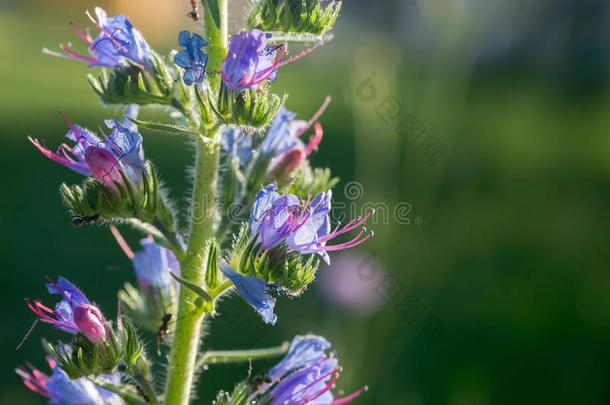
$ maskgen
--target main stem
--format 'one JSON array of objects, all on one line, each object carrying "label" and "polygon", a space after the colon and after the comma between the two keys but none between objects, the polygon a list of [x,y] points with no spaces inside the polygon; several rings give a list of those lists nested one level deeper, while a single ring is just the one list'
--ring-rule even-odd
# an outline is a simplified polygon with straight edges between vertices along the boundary
[{"label": "main stem", "polygon": [[[184,279],[203,286],[205,278],[204,271],[207,258],[206,242],[213,236],[213,224],[215,197],[218,173],[219,147],[215,129],[205,135],[214,141],[207,141],[202,137],[196,139],[196,161],[193,199],[190,215],[190,228],[188,245],[185,258],[181,264],[181,274]],[[205,312],[194,304],[197,296],[187,288],[180,288],[178,311],[167,381],[164,405],[188,405],[192,387],[202,323]],[[219,72],[227,50],[227,40],[228,0],[219,0],[221,25],[218,29],[212,20],[207,3],[202,5],[204,10],[206,38],[208,42],[208,72]],[[212,89],[217,90],[220,83],[220,74],[212,73],[208,78]]]}]

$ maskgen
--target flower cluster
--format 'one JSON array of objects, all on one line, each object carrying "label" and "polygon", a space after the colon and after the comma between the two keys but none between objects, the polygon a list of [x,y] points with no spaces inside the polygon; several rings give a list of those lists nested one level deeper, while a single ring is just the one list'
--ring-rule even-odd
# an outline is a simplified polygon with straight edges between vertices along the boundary
[{"label": "flower cluster", "polygon": [[[276,324],[275,295],[298,296],[315,278],[320,261],[330,262],[330,252],[356,247],[374,235],[363,227],[374,211],[333,228],[331,221],[332,180],[328,171],[311,170],[310,159],[322,142],[323,132],[319,119],[331,101],[329,96],[308,122],[283,107],[287,99],[271,92],[279,68],[311,52],[325,41],[321,34],[331,28],[339,7],[312,2],[271,2],[265,7],[254,6],[248,29],[233,33],[227,46],[227,19],[217,2],[205,2],[206,37],[185,30],[178,34],[179,50],[162,57],[151,49],[142,35],[124,15],[109,16],[100,8],[95,9],[95,18],[86,12],[99,31],[95,36],[72,25],[77,35],[85,42],[89,54],[78,53],[69,45],[60,45],[61,53],[44,49],[44,53],[85,62],[100,72],[97,78],[88,74],[90,86],[105,105],[117,105],[127,110],[121,119],[108,119],[95,133],[71,122],[62,114],[68,126],[67,141],[52,152],[41,139],[27,138],[46,157],[86,177],[80,185],[60,185],[60,193],[77,227],[85,222],[107,225],[133,267],[136,283],[126,282],[119,295],[116,321],[112,321],[73,284],[61,276],[45,285],[49,293],[60,298],[53,307],[36,300],[26,302],[37,317],[26,338],[40,321],[68,333],[71,340],[47,345],[51,354],[48,360],[52,372],[49,376],[30,365],[15,370],[28,388],[48,399],[51,404],[183,404],[193,390],[196,362],[203,365],[209,356],[218,361],[244,361],[251,358],[242,351],[224,351],[214,358],[209,350],[198,357],[201,328],[213,320],[225,294],[235,291],[269,324]],[[285,354],[283,359],[258,379],[237,384],[234,394],[221,393],[216,404],[345,404],[360,395],[365,388],[343,397],[333,391],[341,369],[328,341],[317,335],[298,336],[281,350],[260,350],[267,356]],[[196,147],[196,165],[188,216],[182,222],[151,161],[144,159],[142,134],[157,133],[186,136]],[[169,359],[166,393],[157,393],[154,372],[159,371],[145,351],[146,341],[137,332],[143,328],[156,333],[157,355]],[[161,106],[172,122],[149,122],[137,117],[140,106]],[[145,235],[135,253],[116,227],[126,223]],[[314,43],[302,52],[287,58],[289,41]],[[229,206],[238,206],[241,216],[235,221]],[[281,23],[274,20],[271,8],[282,12]],[[163,353],[161,342],[171,344],[171,352]],[[264,27],[279,27],[276,33]]]}]

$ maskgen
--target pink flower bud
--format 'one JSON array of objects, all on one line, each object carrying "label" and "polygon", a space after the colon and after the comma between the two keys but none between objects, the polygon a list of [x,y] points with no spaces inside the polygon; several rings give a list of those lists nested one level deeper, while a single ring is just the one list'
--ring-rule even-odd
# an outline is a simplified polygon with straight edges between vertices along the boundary
[{"label": "pink flower bud", "polygon": [[115,181],[123,185],[123,179],[120,173],[121,166],[119,161],[111,151],[100,147],[90,146],[85,151],[85,161],[94,177],[103,185],[114,192],[118,192],[115,184],[114,183]]},{"label": "pink flower bud", "polygon": [[75,308],[73,315],[73,321],[86,338],[93,343],[98,344],[103,339],[107,340],[108,336],[105,319],[99,308],[93,305],[88,304],[84,304]]}]

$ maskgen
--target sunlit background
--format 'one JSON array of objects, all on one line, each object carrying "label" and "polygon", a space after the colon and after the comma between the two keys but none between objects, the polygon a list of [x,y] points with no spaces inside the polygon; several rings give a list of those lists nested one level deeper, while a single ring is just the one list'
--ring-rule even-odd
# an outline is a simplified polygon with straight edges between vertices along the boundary
[{"label": "sunlit background", "polygon": [[[332,41],[305,58],[282,68],[273,89],[290,94],[287,106],[307,120],[329,93],[334,100],[322,119],[324,139],[312,164],[329,167],[342,179],[334,191],[336,204],[344,203],[343,214],[358,215],[366,202],[377,207],[374,239],[355,249],[333,256],[333,268],[322,268],[315,284],[299,299],[278,298],[276,327],[266,326],[238,296],[222,302],[217,311],[227,314],[206,325],[206,346],[218,349],[274,345],[309,331],[326,336],[333,343],[344,370],[336,388],[348,393],[366,384],[371,389],[354,404],[419,404],[610,403],[610,214],[610,91],[610,7],[603,0],[406,0],[384,1],[346,0]],[[189,0],[57,1],[3,0],[0,6],[0,111],[2,191],[0,201],[0,274],[1,342],[0,399],[1,404],[42,404],[44,399],[27,390],[12,369],[27,361],[45,370],[42,337],[53,340],[67,337],[40,323],[20,350],[14,350],[35,317],[24,304],[25,298],[48,298],[43,277],[62,275],[75,283],[111,317],[116,315],[116,291],[133,277],[131,265],[105,228],[73,228],[58,195],[58,184],[81,182],[80,176],[46,159],[25,140],[28,134],[57,146],[68,129],[57,111],[65,111],[71,119],[93,129],[122,111],[103,108],[87,86],[85,65],[41,54],[43,48],[78,39],[67,22],[90,26],[84,11],[100,4],[111,14],[126,13],[155,49],[165,52],[175,46],[179,30],[202,31],[187,15]],[[188,188],[183,166],[191,163],[191,152],[182,140],[143,132],[147,157],[155,162],[171,190],[171,197],[184,207]],[[229,389],[249,372],[247,364],[213,367],[201,374],[196,403],[209,404],[219,389]],[[246,1],[231,1],[233,31],[243,22]],[[134,247],[140,235],[125,229],[129,241]],[[254,363],[255,372],[270,366],[272,362]],[[163,111],[148,110],[146,117],[163,116]],[[150,354],[155,357],[151,334]]]}]

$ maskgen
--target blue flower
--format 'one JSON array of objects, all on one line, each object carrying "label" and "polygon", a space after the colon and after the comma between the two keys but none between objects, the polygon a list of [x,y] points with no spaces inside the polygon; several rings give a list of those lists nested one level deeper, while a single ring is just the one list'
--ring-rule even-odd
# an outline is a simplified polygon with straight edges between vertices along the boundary
[{"label": "blue flower", "polygon": [[331,239],[360,227],[375,210],[371,210],[365,217],[355,218],[342,228],[338,227],[331,232],[329,215],[331,208],[332,191],[319,193],[313,200],[302,201],[298,196],[291,194],[280,195],[277,191],[277,184],[273,183],[262,189],[258,194],[253,205],[249,225],[249,229],[252,235],[256,235],[262,249],[269,249],[284,243],[288,245],[290,251],[297,251],[304,254],[311,253],[318,253],[327,263],[331,262],[327,252],[346,249],[357,245],[365,241],[372,236],[372,232],[362,237],[366,232],[365,228],[350,241],[330,246],[325,245]]},{"label": "blue flower", "polygon": [[273,382],[278,380],[293,370],[312,364],[318,363],[321,360],[326,357],[326,352],[331,346],[329,342],[323,337],[314,335],[307,335],[303,336],[297,336],[293,338],[289,349],[285,357],[267,373]]},{"label": "blue flower", "polygon": [[[65,372],[58,367],[53,359],[49,359],[49,364],[52,370],[51,376],[46,375],[37,369],[30,366],[30,370],[23,367],[16,369],[17,374],[22,377],[25,385],[33,391],[49,399],[49,404],[66,405],[119,405],[124,404],[123,400],[116,394],[100,387],[85,378],[71,380]],[[116,384],[120,383],[120,377],[118,373],[111,375],[101,375],[101,377],[111,382]]]},{"label": "blue flower", "polygon": [[95,12],[97,21],[87,12],[88,16],[101,31],[94,40],[88,31],[84,34],[76,26],[72,25],[77,34],[88,46],[90,55],[86,56],[79,54],[72,50],[71,44],[66,45],[60,44],[60,48],[64,53],[55,52],[44,48],[43,53],[68,59],[80,60],[90,63],[90,67],[102,67],[113,68],[126,65],[127,60],[140,65],[146,68],[150,68],[151,50],[141,33],[135,28],[125,16],[121,15],[109,17],[103,9],[96,7]]},{"label": "blue flower", "polygon": [[186,85],[190,85],[194,83],[201,83],[203,80],[208,59],[208,55],[202,52],[201,48],[209,44],[198,34],[193,33],[191,38],[189,31],[183,31],[179,33],[178,42],[179,44],[187,49],[178,52],[174,57],[174,63],[179,66],[185,69],[183,80]]},{"label": "blue flower", "polygon": [[264,395],[261,402],[268,401],[271,405],[298,404],[334,405],[345,404],[366,390],[365,387],[344,398],[336,398],[331,391],[338,377],[339,370],[338,361],[333,355],[328,355],[327,351],[330,347],[330,343],[323,337],[312,335],[294,337],[287,355],[274,367],[267,374],[271,383],[267,384],[260,388]]},{"label": "blue flower", "polygon": [[126,59],[146,67],[150,66],[151,51],[147,43],[141,33],[136,29],[124,15],[117,15],[109,18],[103,9],[96,7],[95,12],[98,20],[96,24],[101,31],[91,44],[91,49],[98,59],[96,66],[102,66],[112,68],[120,64],[124,64]]},{"label": "blue flower", "polygon": [[267,35],[258,29],[254,29],[249,31],[236,33],[231,38],[227,57],[225,59],[221,70],[221,74],[224,82],[227,87],[234,90],[238,93],[245,89],[257,89],[261,83],[267,80],[271,82],[274,81],[277,75],[277,68],[285,51],[285,46],[281,47],[280,55],[277,59],[275,58],[276,48],[267,48]]},{"label": "blue flower", "polygon": [[113,130],[109,137],[104,136],[105,142],[88,130],[73,124],[63,115],[70,129],[65,136],[76,144],[71,147],[63,143],[55,153],[48,149],[43,142],[29,137],[28,138],[44,155],[56,162],[86,176],[94,175],[101,183],[113,187],[113,181],[122,182],[122,177],[118,171],[122,170],[134,183],[139,184],[142,178],[142,173],[146,172],[144,156],[142,146],[142,137],[137,131],[137,126],[128,120],[128,116],[134,119],[137,114],[137,106],[133,105],[128,108],[124,118],[120,123],[115,120],[107,120],[106,125]]},{"label": "blue flower", "polygon": [[106,125],[113,130],[111,134],[107,139],[107,147],[116,157],[121,163],[126,172],[132,180],[138,184],[142,178],[142,173],[146,173],[144,154],[142,146],[142,137],[139,133],[136,126],[129,118],[136,119],[138,112],[138,105],[130,105],[127,110],[125,116],[120,123],[113,119],[105,121]]},{"label": "blue flower", "polygon": [[169,250],[158,245],[152,239],[141,239],[141,243],[143,250],[135,253],[133,259],[136,276],[143,287],[148,288],[160,289],[167,298],[172,280],[170,271],[176,274],[180,274],[180,265],[175,255]]},{"label": "blue flower", "polygon": [[224,132],[221,141],[221,146],[227,153],[231,159],[237,157],[242,165],[249,161],[252,156],[252,136],[248,134],[243,133],[240,127],[227,126]]},{"label": "blue flower", "polygon": [[260,314],[265,322],[274,325],[278,316],[274,313],[275,300],[269,292],[274,286],[263,281],[258,278],[249,276],[245,276],[235,271],[225,260],[221,259],[218,264],[223,275],[231,280],[240,296]]},{"label": "blue flower", "polygon": [[73,320],[73,314],[76,308],[82,305],[87,305],[91,304],[81,291],[64,278],[60,276],[57,283],[49,279],[50,283],[46,285],[49,293],[62,295],[62,300],[56,306],[54,311],[40,303],[37,299],[32,305],[28,300],[28,306],[39,316],[41,321],[53,324],[54,328],[58,328],[70,333],[75,334],[80,330]]}]

